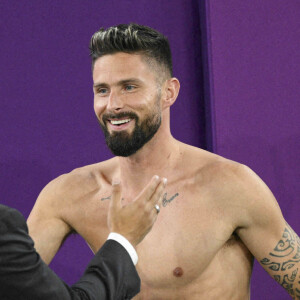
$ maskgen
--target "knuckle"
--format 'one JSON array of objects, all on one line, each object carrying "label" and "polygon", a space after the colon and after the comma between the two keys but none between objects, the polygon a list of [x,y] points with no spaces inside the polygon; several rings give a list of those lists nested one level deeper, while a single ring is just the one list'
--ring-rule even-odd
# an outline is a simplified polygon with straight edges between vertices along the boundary
[{"label": "knuckle", "polygon": [[145,206],[145,211],[148,215],[151,211],[152,213],[152,210],[154,210],[154,208],[152,204],[149,204]]}]

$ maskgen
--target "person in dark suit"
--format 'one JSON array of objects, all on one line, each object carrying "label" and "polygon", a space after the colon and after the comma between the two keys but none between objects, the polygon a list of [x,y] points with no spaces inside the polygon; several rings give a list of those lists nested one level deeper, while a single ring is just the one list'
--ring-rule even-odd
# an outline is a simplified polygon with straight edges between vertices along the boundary
[{"label": "person in dark suit", "polygon": [[92,300],[109,299],[113,300],[122,299],[131,299],[140,291],[140,279],[135,268],[137,261],[137,255],[134,248],[140,242],[151,229],[157,217],[166,180],[154,176],[150,182],[133,202],[125,206],[121,205],[121,185],[117,183],[113,184],[113,189],[108,218],[108,223],[111,233],[105,243],[90,262],[84,274],[79,281],[70,287],[59,278],[42,260],[34,248],[34,244],[28,233],[28,229],[24,218],[20,212],[4,205],[0,205],[0,300],[60,300],[81,299]]}]

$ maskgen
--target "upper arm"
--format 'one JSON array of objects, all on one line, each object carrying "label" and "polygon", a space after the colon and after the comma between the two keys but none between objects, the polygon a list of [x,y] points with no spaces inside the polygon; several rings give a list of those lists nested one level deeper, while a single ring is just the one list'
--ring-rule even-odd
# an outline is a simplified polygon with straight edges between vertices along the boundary
[{"label": "upper arm", "polygon": [[262,180],[253,172],[245,166],[241,166],[238,174],[240,178],[238,187],[239,191],[238,200],[243,208],[241,209],[241,213],[238,217],[237,230],[239,235],[252,253],[257,259],[264,257],[277,244],[281,237],[285,227],[285,221],[278,204],[272,193]]},{"label": "upper arm", "polygon": [[27,221],[30,236],[31,236],[35,243],[35,248],[45,262],[49,264],[61,245],[65,237],[71,232],[71,228],[64,220],[63,215],[66,205],[66,201],[63,189],[59,183],[60,179],[59,178],[49,183],[43,190],[42,190],[31,212]]},{"label": "upper arm", "polygon": [[300,284],[297,278],[298,268],[300,271],[300,241],[297,235],[285,221],[278,204],[275,198],[269,189],[258,176],[246,167],[242,167],[239,173],[241,180],[239,188],[240,201],[243,208],[238,220],[237,229],[238,234],[247,247],[267,272],[287,290],[291,295],[297,293],[297,288],[300,296]]}]

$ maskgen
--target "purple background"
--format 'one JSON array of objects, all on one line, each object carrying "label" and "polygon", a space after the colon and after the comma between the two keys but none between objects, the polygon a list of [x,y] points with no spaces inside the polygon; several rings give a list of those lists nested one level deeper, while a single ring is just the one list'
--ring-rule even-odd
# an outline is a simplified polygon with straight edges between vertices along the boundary
[{"label": "purple background", "polygon": [[[88,53],[89,38],[98,28],[123,23],[135,22],[154,27],[169,37],[173,53],[174,73],[181,83],[180,97],[172,109],[171,126],[173,135],[180,140],[198,147],[211,149],[218,154],[246,164],[261,176],[274,193],[288,222],[299,233],[299,205],[296,201],[299,194],[299,101],[300,5],[297,0],[242,1],[236,0],[191,1],[184,0],[162,1],[127,0],[111,1],[37,1],[24,2],[8,0],[0,2],[1,124],[0,128],[1,202],[17,208],[27,217],[40,191],[50,180],[77,167],[104,160],[112,156],[105,146],[104,140],[93,111],[92,83]],[[71,236],[50,265],[66,282],[71,283],[78,279],[93,254],[79,236]],[[259,267],[255,267],[251,289],[252,299],[289,299],[285,292]]]},{"label": "purple background", "polygon": [[[209,64],[210,68],[211,104],[214,115],[213,131],[214,151],[223,156],[244,163],[253,169],[268,185],[277,199],[287,222],[293,227],[296,232],[300,233],[299,175],[300,139],[299,121],[300,117],[300,2],[295,0],[290,1],[278,0],[262,1],[258,0],[244,1],[232,1],[213,0],[207,6],[207,20],[210,39]],[[256,264],[253,272],[251,295],[251,299],[289,299],[284,290],[278,287],[277,283],[270,278],[260,266]]]}]

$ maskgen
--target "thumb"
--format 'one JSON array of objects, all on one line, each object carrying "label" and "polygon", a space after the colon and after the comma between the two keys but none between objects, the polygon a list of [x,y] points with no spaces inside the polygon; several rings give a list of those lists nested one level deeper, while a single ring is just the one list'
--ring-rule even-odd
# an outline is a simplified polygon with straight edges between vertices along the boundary
[{"label": "thumb", "polygon": [[114,180],[112,184],[112,191],[111,202],[110,204],[111,208],[116,209],[120,209],[122,207],[121,202],[121,195],[122,189],[120,181],[118,181]]}]

